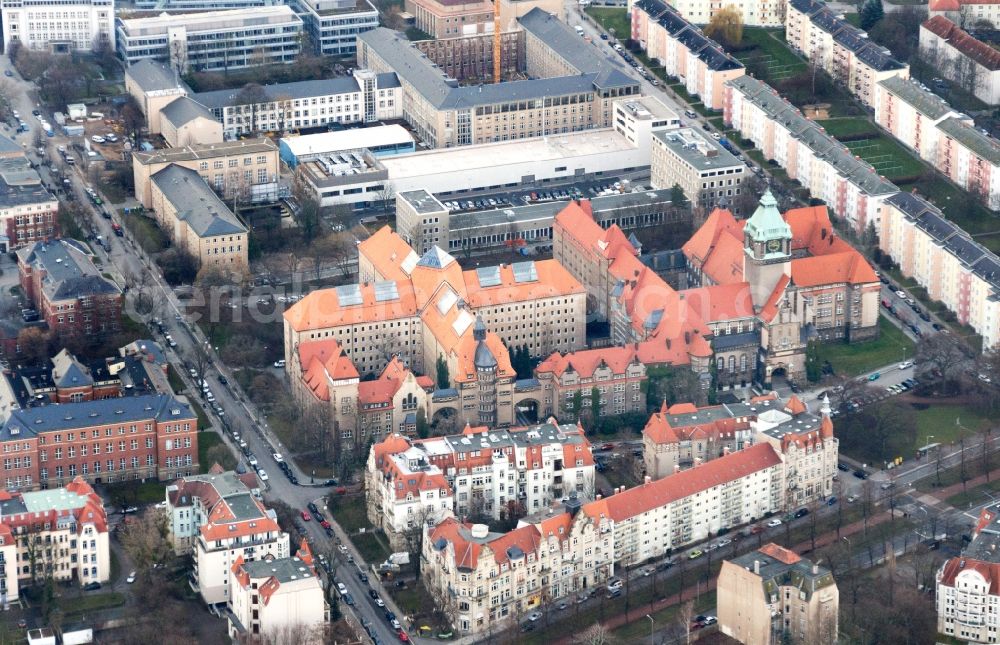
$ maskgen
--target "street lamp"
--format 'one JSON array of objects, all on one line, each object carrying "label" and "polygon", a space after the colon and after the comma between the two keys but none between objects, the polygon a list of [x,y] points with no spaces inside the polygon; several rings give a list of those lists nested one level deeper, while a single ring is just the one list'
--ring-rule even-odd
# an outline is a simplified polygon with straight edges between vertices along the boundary
[{"label": "street lamp", "polygon": [[654,645],[654,632],[655,620],[648,614],[646,614],[646,618],[647,618],[651,621],[650,634],[650,645]]}]

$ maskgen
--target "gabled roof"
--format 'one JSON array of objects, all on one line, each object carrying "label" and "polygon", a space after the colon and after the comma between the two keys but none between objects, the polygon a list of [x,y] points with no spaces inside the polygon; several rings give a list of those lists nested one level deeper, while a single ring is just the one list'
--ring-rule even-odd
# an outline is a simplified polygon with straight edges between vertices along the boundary
[{"label": "gabled roof", "polygon": [[153,175],[151,181],[175,209],[177,218],[187,222],[196,235],[203,238],[224,235],[247,234],[247,229],[236,217],[226,204],[218,197],[196,170],[174,164],[170,164]]},{"label": "gabled roof", "polygon": [[91,386],[95,383],[88,370],[64,347],[52,360],[53,365],[52,378],[57,388],[73,388]]},{"label": "gabled roof", "polygon": [[357,245],[359,256],[363,256],[369,261],[384,280],[401,281],[408,277],[420,259],[418,255],[402,237],[386,225]]},{"label": "gabled roof", "polygon": [[359,378],[359,374],[353,363],[346,354],[337,340],[332,338],[326,338],[321,340],[300,343],[298,347],[299,357],[299,363],[302,369],[302,380],[317,399],[324,401],[329,401],[329,389],[330,381],[334,382]]},{"label": "gabled roof", "polygon": [[636,350],[631,344],[623,347],[610,347],[572,352],[565,355],[555,352],[537,366],[535,370],[536,374],[551,373],[558,377],[569,371],[574,371],[582,378],[591,378],[597,368],[604,366],[611,369],[613,374],[622,375],[626,372],[627,367],[637,361]]},{"label": "gabled roof", "polygon": [[143,59],[126,68],[126,74],[145,92],[171,90],[175,89],[180,93],[187,94],[189,90],[186,85],[179,77],[172,68],[165,64],[151,59]]},{"label": "gabled roof", "polygon": [[160,111],[161,117],[170,123],[176,128],[179,128],[186,124],[199,118],[203,118],[213,122],[217,122],[211,111],[203,105],[188,97],[184,96],[174,100]]},{"label": "gabled roof", "polygon": [[769,443],[760,443],[663,478],[584,505],[582,510],[597,522],[605,519],[615,522],[623,522],[670,503],[763,470],[779,465],[782,458]]}]

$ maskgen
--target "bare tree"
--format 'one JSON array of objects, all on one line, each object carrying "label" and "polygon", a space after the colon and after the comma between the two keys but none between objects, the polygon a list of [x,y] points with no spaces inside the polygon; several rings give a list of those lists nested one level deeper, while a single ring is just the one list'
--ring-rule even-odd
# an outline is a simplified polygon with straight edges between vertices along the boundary
[{"label": "bare tree", "polygon": [[120,535],[120,540],[129,557],[139,570],[144,570],[155,564],[163,564],[172,557],[173,550],[169,540],[170,528],[166,514],[159,509],[152,508],[125,524]]},{"label": "bare tree", "polygon": [[577,645],[613,645],[616,641],[609,630],[605,626],[600,623],[595,623],[582,632],[573,637],[572,642]]}]

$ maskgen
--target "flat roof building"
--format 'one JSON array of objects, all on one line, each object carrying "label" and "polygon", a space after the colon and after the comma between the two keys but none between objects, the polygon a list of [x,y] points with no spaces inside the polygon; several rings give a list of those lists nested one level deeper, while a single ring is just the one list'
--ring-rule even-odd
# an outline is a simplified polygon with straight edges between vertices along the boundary
[{"label": "flat roof building", "polygon": [[356,51],[358,35],[378,27],[379,23],[377,8],[368,0],[292,0],[291,5],[303,21],[305,33],[309,35],[314,47],[314,53],[321,56],[352,56]]},{"label": "flat roof building", "polygon": [[725,201],[731,203],[741,192],[743,180],[747,172],[746,165],[717,142],[692,127],[665,132],[653,133],[653,148],[651,158],[651,182],[654,188],[668,190],[678,184],[688,199],[709,208]]},{"label": "flat roof building", "polygon": [[282,138],[279,143],[280,158],[293,169],[301,161],[311,161],[345,151],[367,149],[373,156],[380,157],[412,152],[417,150],[412,135],[399,124],[378,126]]},{"label": "flat roof building", "polygon": [[173,67],[185,71],[224,71],[280,63],[291,64],[299,55],[303,23],[291,8],[283,6],[171,15],[166,13],[152,17],[117,19],[117,52],[127,66],[144,59],[153,59],[170,63]]}]

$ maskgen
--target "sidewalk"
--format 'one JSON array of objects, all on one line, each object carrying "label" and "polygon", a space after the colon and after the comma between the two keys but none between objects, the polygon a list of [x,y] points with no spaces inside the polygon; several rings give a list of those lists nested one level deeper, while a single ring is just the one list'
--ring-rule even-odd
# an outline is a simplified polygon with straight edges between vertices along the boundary
[{"label": "sidewalk", "polygon": [[[960,482],[947,486],[925,494],[934,497],[943,502],[953,495],[963,492],[963,490],[988,483],[986,475],[984,474],[971,479],[966,482],[963,489],[963,484]],[[1000,467],[989,472],[990,477],[989,482],[1000,480]]]}]

